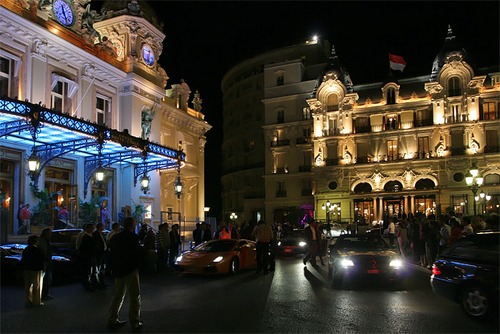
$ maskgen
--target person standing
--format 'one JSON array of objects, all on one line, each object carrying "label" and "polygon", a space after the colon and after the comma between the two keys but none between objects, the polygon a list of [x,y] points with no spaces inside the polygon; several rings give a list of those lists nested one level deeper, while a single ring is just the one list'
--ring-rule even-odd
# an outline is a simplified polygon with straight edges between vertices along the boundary
[{"label": "person standing", "polygon": [[168,229],[168,223],[161,223],[158,228],[158,232],[156,235],[156,248],[158,259],[157,270],[160,272],[164,272],[167,268],[169,259],[170,241],[170,237]]},{"label": "person standing", "polygon": [[58,228],[67,228],[70,218],[69,212],[66,207],[65,205],[62,205],[61,209],[59,210],[58,215],[59,224]]},{"label": "person standing", "polygon": [[94,244],[94,260],[92,277],[92,281],[96,288],[103,289],[107,287],[105,280],[106,263],[107,249],[108,246],[105,239],[104,234],[104,223],[101,222],[96,224],[96,229],[92,235],[92,240]]},{"label": "person standing", "polygon": [[395,236],[395,223],[397,222],[397,218],[395,217],[393,217],[390,222],[387,229],[388,229],[388,233],[389,241],[390,246],[393,247],[395,246],[394,240]]},{"label": "person standing", "polygon": [[18,233],[21,234],[29,234],[31,233],[30,220],[31,215],[29,210],[30,204],[25,204],[20,211],[19,216],[20,219],[22,223],[22,225],[19,229]]},{"label": "person standing", "polygon": [[77,253],[80,267],[81,271],[82,284],[87,291],[95,291],[96,287],[92,279],[93,267],[95,263],[95,248],[93,238],[93,234],[95,229],[95,225],[91,223],[87,223],[84,227],[83,234],[79,234],[79,238],[77,238]]},{"label": "person standing", "polygon": [[137,234],[135,234],[135,230],[137,223],[133,217],[126,217],[124,220],[124,227],[123,231],[115,235],[111,240],[110,254],[111,258],[112,272],[115,278],[114,285],[114,295],[109,310],[107,322],[109,327],[117,327],[123,325],[127,321],[119,319],[119,313],[123,303],[126,294],[129,293],[129,320],[131,325],[134,330],[138,330],[142,327],[143,323],[141,319],[141,298],[139,273],[140,261],[139,239]]},{"label": "person standing", "polygon": [[256,243],[256,258],[257,266],[256,273],[259,274],[262,270],[266,274],[268,274],[270,244],[273,238],[273,232],[271,226],[267,224],[262,220],[259,220],[257,225],[252,232],[252,236],[255,237]]},{"label": "person standing", "polygon": [[179,226],[178,224],[174,224],[173,226],[172,224],[172,229],[169,233],[170,241],[170,259],[169,257],[170,266],[172,266],[175,261],[175,260],[179,253],[179,249],[181,244],[181,241],[179,231]]},{"label": "person standing", "polygon": [[201,223],[196,223],[196,227],[193,231],[193,235],[194,245],[196,246],[202,243],[203,241],[202,237],[203,231],[201,225]]},{"label": "person standing", "polygon": [[49,228],[44,228],[41,233],[38,241],[38,245],[44,256],[43,284],[42,292],[41,297],[42,301],[46,301],[54,298],[49,294],[49,290],[51,286],[52,282],[52,248],[50,240],[52,235],[52,230]]},{"label": "person standing", "polygon": [[29,236],[27,241],[28,245],[23,251],[20,265],[24,269],[25,285],[25,294],[24,301],[26,307],[37,306],[41,306],[45,304],[41,300],[41,296],[43,285],[44,256],[38,245],[39,237],[35,235]]},{"label": "person standing", "polygon": [[408,232],[406,226],[406,222],[403,220],[397,224],[396,227],[396,236],[398,241],[399,249],[401,254],[405,259],[409,254],[407,253],[408,245]]},{"label": "person standing", "polygon": [[446,222],[446,218],[442,215],[439,220],[439,228],[440,226],[439,234],[440,238],[439,243],[438,254],[441,255],[444,250],[449,246],[450,242],[451,232],[451,228]]}]

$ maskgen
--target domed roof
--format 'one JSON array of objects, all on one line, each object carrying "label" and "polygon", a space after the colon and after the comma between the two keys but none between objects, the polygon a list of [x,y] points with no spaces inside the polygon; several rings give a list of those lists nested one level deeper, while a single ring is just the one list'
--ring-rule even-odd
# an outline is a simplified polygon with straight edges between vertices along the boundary
[{"label": "domed roof", "polygon": [[315,87],[310,97],[316,97],[317,91],[321,84],[325,81],[325,77],[330,77],[338,80],[343,83],[348,93],[353,93],[353,85],[349,74],[346,69],[342,65],[336,53],[333,45],[331,51],[328,64],[319,76],[316,83]]},{"label": "domed roof", "polygon": [[152,24],[160,30],[163,30],[163,23],[159,21],[154,11],[146,1],[140,0],[108,0],[103,3],[101,9],[101,13],[104,18],[109,18],[124,15],[129,15],[142,17]]},{"label": "domed roof", "polygon": [[454,34],[453,33],[450,25],[448,25],[448,31],[442,48],[439,54],[435,58],[433,63],[430,81],[436,81],[438,75],[442,68],[449,60],[450,56],[455,56],[452,58],[460,58],[464,61],[470,65],[472,65],[472,61],[469,55],[465,50],[458,42]]}]

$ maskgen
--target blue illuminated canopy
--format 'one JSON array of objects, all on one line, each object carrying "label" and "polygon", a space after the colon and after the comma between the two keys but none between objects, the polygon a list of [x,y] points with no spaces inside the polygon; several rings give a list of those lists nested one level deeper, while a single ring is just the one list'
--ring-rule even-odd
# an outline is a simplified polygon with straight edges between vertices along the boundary
[{"label": "blue illuminated canopy", "polygon": [[130,135],[127,130],[119,131],[82,119],[48,109],[41,105],[4,97],[0,99],[0,138],[14,142],[19,145],[33,146],[33,151],[40,159],[40,170],[51,160],[66,154],[85,158],[85,193],[90,179],[95,170],[101,165],[105,167],[118,163],[126,163],[134,165],[134,184],[138,177],[154,170],[174,169],[185,162],[185,153]]}]

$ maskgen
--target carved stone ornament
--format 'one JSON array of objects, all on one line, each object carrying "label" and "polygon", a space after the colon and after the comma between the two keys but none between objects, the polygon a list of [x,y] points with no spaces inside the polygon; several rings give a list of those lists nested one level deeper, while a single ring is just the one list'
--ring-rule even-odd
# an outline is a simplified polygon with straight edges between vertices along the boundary
[{"label": "carved stone ornament", "polygon": [[94,78],[96,75],[96,69],[95,65],[91,64],[85,64],[83,67],[82,75],[85,77],[90,78]]},{"label": "carved stone ornament", "polygon": [[33,42],[33,52],[41,56],[45,56],[46,49],[48,45],[48,41],[46,39],[42,39],[36,38],[35,39]]}]

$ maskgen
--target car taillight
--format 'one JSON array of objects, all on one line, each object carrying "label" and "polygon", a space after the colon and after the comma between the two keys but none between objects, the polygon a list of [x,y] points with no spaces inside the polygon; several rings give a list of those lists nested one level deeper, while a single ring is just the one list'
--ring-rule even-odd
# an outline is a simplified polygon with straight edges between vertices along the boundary
[{"label": "car taillight", "polygon": [[442,272],[441,271],[437,265],[435,263],[432,267],[432,274],[438,276],[436,275],[441,275]]}]

